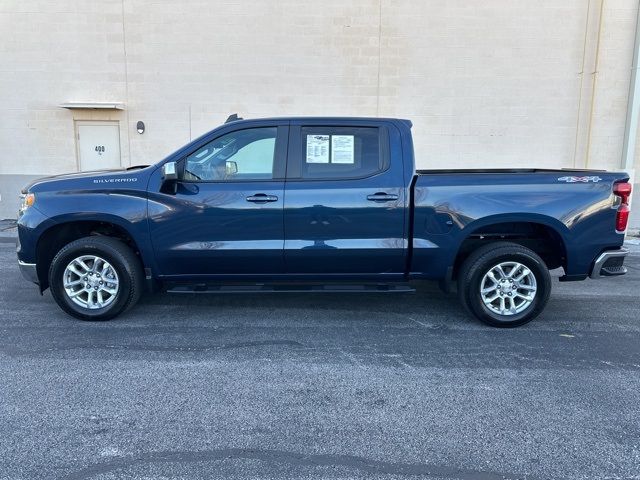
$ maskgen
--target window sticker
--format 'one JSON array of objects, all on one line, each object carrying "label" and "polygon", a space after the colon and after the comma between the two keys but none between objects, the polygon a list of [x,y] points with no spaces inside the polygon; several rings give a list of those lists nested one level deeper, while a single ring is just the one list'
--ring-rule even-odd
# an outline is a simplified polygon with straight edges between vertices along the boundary
[{"label": "window sticker", "polygon": [[331,153],[332,163],[341,164],[354,164],[354,135],[333,135],[331,145],[332,152]]},{"label": "window sticker", "polygon": [[307,135],[307,144],[306,163],[329,163],[329,135]]}]

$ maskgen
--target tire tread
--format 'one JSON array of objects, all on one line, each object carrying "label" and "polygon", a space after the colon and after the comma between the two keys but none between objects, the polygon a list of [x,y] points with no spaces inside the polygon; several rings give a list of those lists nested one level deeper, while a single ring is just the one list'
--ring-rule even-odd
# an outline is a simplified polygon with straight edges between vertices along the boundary
[{"label": "tire tread", "polygon": [[[98,236],[91,236],[81,238],[71,242],[60,249],[51,262],[49,270],[49,281],[52,295],[60,307],[72,316],[85,320],[108,320],[131,309],[138,301],[142,295],[144,274],[141,261],[129,247],[120,240],[112,237]],[[130,281],[130,288],[126,299],[119,308],[110,310],[97,315],[87,315],[68,307],[64,298],[61,298],[55,283],[54,272],[58,267],[59,261],[75,249],[94,248],[97,252],[104,251],[111,255],[116,256],[122,262]]]},{"label": "tire tread", "polygon": [[[550,294],[551,286],[550,277],[545,263],[533,250],[516,243],[504,241],[490,243],[477,249],[463,262],[458,275],[458,295],[461,302],[467,312],[489,325],[499,327],[516,327],[529,322],[539,315],[546,305]],[[538,278],[541,288],[537,291],[538,298],[534,307],[526,316],[513,321],[497,321],[487,314],[474,308],[472,296],[475,290],[471,283],[478,270],[485,268],[487,263],[499,257],[509,255],[523,255],[538,263],[543,271],[543,278]]]}]

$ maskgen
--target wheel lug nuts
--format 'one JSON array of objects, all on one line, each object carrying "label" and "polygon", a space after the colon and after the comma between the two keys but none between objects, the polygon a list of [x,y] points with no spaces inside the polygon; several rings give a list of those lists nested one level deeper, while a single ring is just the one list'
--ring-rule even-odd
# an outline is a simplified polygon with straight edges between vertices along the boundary
[{"label": "wheel lug nuts", "polygon": [[94,287],[95,290],[99,290],[98,289],[97,285],[96,287]]},{"label": "wheel lug nuts", "polygon": [[102,281],[99,282],[101,286],[103,283],[103,281]]},{"label": "wheel lug nuts", "polygon": [[89,279],[86,277],[84,277],[83,280],[86,281]]}]

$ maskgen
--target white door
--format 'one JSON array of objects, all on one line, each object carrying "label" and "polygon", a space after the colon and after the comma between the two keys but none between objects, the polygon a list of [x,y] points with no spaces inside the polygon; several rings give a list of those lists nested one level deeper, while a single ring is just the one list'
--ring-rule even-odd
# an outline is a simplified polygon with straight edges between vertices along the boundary
[{"label": "white door", "polygon": [[85,171],[120,168],[121,166],[119,128],[118,122],[92,122],[78,121],[76,124],[76,130],[78,146],[79,167],[81,171]]}]

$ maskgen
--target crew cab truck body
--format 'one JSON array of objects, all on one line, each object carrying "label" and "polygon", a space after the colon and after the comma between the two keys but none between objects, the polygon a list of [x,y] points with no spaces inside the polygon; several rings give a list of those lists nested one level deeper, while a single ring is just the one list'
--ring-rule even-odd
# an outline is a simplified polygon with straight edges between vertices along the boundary
[{"label": "crew cab truck body", "polygon": [[18,261],[25,277],[50,291],[63,310],[82,319],[109,319],[131,307],[144,289],[168,288],[179,291],[307,290],[312,291],[407,291],[411,279],[437,279],[445,290],[456,289],[464,306],[478,318],[494,326],[516,326],[531,320],[544,308],[552,286],[548,270],[563,267],[565,281],[624,274],[624,234],[631,190],[627,173],[528,169],[462,170],[415,170],[410,120],[368,118],[279,118],[231,121],[198,138],[155,165],[124,170],[69,174],[38,180],[26,188],[19,219]]}]

